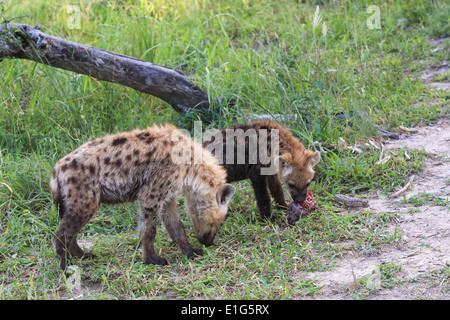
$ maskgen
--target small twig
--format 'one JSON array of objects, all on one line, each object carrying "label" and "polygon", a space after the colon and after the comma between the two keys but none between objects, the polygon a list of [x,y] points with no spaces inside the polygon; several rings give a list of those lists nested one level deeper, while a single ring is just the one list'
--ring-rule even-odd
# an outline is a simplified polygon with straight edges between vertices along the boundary
[{"label": "small twig", "polygon": [[9,18],[4,18],[2,15],[3,23],[4,25],[5,23],[5,25],[17,19],[28,17],[31,15],[24,15],[22,16],[15,17]]},{"label": "small twig", "polygon": [[9,190],[11,193],[12,195],[13,193],[13,191],[11,187],[7,184],[3,182],[0,182],[0,184],[6,186]]},{"label": "small twig", "polygon": [[396,192],[392,194],[387,198],[390,199],[391,199],[399,196],[403,194],[409,188],[413,181],[415,177],[415,175],[413,175],[409,178],[408,182],[403,188]]},{"label": "small twig", "polygon": [[410,133],[417,133],[418,131],[417,129],[413,128],[408,128],[403,126],[399,126],[400,129],[405,132]]},{"label": "small twig", "polygon": [[24,15],[16,17],[8,18],[7,19],[4,15],[5,9],[4,3],[2,0],[0,3],[0,17],[3,21],[4,26],[5,25],[9,23],[14,20],[22,18],[28,17],[31,15]]}]

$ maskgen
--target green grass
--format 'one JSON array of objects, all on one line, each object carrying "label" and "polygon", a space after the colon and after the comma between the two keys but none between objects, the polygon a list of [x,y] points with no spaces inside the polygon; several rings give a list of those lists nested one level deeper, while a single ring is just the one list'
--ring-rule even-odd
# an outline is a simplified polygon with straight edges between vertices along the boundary
[{"label": "green grass", "polygon": [[[40,26],[44,32],[182,70],[211,97],[236,98],[236,108],[214,118],[209,127],[221,128],[232,124],[234,118],[243,123],[249,114],[296,114],[300,119],[283,123],[308,147],[322,152],[313,189],[320,207],[310,217],[300,220],[295,227],[283,229],[276,224],[253,223],[252,219],[258,216],[251,187],[247,182],[237,183],[238,191],[231,205],[231,213],[216,237],[216,246],[205,248],[206,256],[192,260],[183,257],[163,229],[159,231],[156,248],[171,262],[166,268],[143,265],[135,229],[137,224],[136,205],[104,206],[84,230],[81,239],[93,240],[96,259],[79,261],[82,287],[89,289],[83,297],[127,299],[141,298],[290,299],[315,296],[322,289],[307,277],[308,272],[331,270],[349,249],[371,254],[402,236],[385,230],[397,213],[375,213],[368,211],[349,216],[330,200],[335,193],[365,194],[380,191],[386,194],[404,183],[408,176],[421,170],[425,153],[400,149],[385,163],[380,163],[380,150],[366,148],[360,154],[337,148],[340,137],[351,145],[378,135],[374,123],[394,132],[399,125],[414,126],[429,124],[448,111],[448,94],[430,90],[419,80],[405,74],[418,75],[426,60],[431,65],[448,59],[448,45],[442,50],[433,52],[428,38],[449,35],[448,6],[445,1],[354,1],[350,2],[320,1],[320,11],[327,28],[326,37],[322,33],[322,25],[312,32],[312,17],[316,9],[316,1],[152,1],[125,0],[117,1],[16,1],[6,0],[4,17],[30,16],[15,21]],[[78,297],[58,268],[50,234],[58,228],[59,219],[51,204],[48,184],[52,167],[58,159],[90,138],[167,121],[189,129],[195,117],[182,117],[160,100],[131,89],[24,60],[5,60],[0,63],[0,283],[0,299],[57,299],[63,297]],[[381,30],[368,30],[366,6],[378,3],[381,9]],[[69,29],[67,5],[76,5],[80,10],[80,29]],[[191,242],[199,246],[191,233],[189,221],[184,220]],[[334,117],[338,113],[346,115],[347,121]]]},{"label": "green grass", "polygon": [[445,196],[445,195],[441,197],[424,192],[404,200],[405,203],[409,203],[414,205],[412,206],[421,206],[429,204],[429,205],[436,206],[442,206],[448,208],[450,211],[450,202],[448,196]]},{"label": "green grass", "polygon": [[402,270],[401,266],[396,264],[392,262],[385,262],[375,267],[371,275],[367,276],[355,281],[354,288],[347,288],[351,290],[355,299],[364,299],[365,296],[369,296],[373,292],[382,288],[392,288],[397,284],[401,284],[403,281],[396,278],[396,274]]}]

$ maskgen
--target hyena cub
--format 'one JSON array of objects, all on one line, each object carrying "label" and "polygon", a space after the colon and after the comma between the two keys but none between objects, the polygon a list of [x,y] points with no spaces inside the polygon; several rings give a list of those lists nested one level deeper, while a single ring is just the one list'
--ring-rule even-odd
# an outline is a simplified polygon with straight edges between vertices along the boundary
[{"label": "hyena cub", "polygon": [[[204,147],[220,158],[220,162],[226,169],[228,182],[250,179],[255,194],[256,202],[262,218],[271,218],[269,190],[276,203],[281,206],[287,207],[284,197],[284,192],[278,176],[279,175],[286,185],[294,202],[301,202],[305,200],[309,186],[315,174],[313,167],[320,161],[320,153],[307,150],[292,134],[288,129],[270,120],[258,120],[250,123],[223,129],[219,135],[215,134],[202,142]],[[279,160],[279,171],[265,176],[261,169],[273,165],[273,163],[262,164],[260,160],[261,151],[260,147],[266,148],[265,152],[274,160]],[[278,154],[272,154],[272,144],[273,130],[278,130],[279,143],[278,148]],[[245,153],[244,161],[238,162],[239,146],[244,147]],[[255,132],[256,138],[252,142],[244,137],[251,137],[250,131]],[[216,146],[223,145],[222,155],[218,156]],[[265,143],[260,143],[262,130],[264,130]],[[249,143],[256,144],[257,149],[251,150]],[[220,145],[214,140],[219,136],[222,140]],[[256,161],[251,161],[252,156],[257,153]],[[235,154],[231,158],[226,155],[231,152]],[[230,134],[235,134],[234,139],[230,139]]]},{"label": "hyena cub", "polygon": [[235,191],[234,187],[226,183],[226,172],[217,162],[216,158],[189,137],[182,134],[172,125],[161,127],[154,126],[143,130],[137,130],[107,136],[87,142],[71,153],[62,158],[55,166],[51,179],[51,188],[55,204],[59,210],[61,225],[55,233],[56,252],[60,259],[61,268],[66,270],[66,259],[70,256],[81,257],[86,255],[76,242],[77,235],[86,223],[91,219],[101,203],[120,203],[139,200],[140,204],[139,228],[143,250],[143,261],[147,264],[167,265],[167,261],[155,254],[154,245],[158,215],[160,216],[170,236],[178,245],[184,254],[190,256],[202,254],[202,250],[194,248],[189,244],[177,210],[176,198],[181,192],[185,195],[188,214],[192,221],[197,239],[203,244],[211,245],[217,232],[226,216],[228,203]]}]

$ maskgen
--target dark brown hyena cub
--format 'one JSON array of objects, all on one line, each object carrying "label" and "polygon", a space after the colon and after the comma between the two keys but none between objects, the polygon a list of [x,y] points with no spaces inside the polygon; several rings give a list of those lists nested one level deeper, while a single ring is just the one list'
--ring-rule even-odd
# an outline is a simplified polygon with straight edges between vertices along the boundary
[{"label": "dark brown hyena cub", "polygon": [[[215,139],[220,135],[215,134],[203,141],[203,146],[217,156],[227,172],[227,182],[250,179],[255,195],[258,207],[262,218],[271,218],[269,190],[276,203],[283,207],[287,207],[282,186],[279,179],[278,174],[285,183],[293,200],[297,202],[302,202],[306,199],[308,188],[315,174],[313,167],[320,161],[320,153],[305,149],[302,143],[295,139],[290,131],[284,127],[270,120],[261,120],[245,124],[221,130],[221,135],[223,148],[220,156],[214,147],[219,145]],[[272,166],[272,162],[263,164],[261,163],[259,146],[267,148],[266,155],[271,156],[271,145],[272,130],[278,130],[279,137],[278,154],[271,158],[280,161],[279,171],[268,175],[262,174],[262,169]],[[251,134],[246,135],[250,138],[244,140],[238,138],[240,130],[242,136],[251,131],[256,133],[256,140],[251,140]],[[238,161],[240,146],[245,149],[244,161]],[[257,148],[250,149],[250,143],[256,143]],[[226,158],[228,152],[233,152],[234,156]],[[235,135],[232,140],[227,134]],[[264,132],[264,141],[260,141],[262,136]],[[256,154],[256,161],[249,161],[255,158]]]}]

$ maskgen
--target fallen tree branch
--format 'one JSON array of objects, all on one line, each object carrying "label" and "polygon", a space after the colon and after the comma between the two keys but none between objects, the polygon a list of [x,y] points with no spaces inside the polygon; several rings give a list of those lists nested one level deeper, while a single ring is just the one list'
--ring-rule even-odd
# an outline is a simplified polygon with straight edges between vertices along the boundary
[{"label": "fallen tree branch", "polygon": [[403,188],[396,192],[392,194],[387,198],[390,199],[397,197],[401,195],[405,192],[406,192],[408,188],[409,188],[413,181],[415,177],[415,175],[413,175],[409,178],[408,182]]},{"label": "fallen tree branch", "polygon": [[[0,25],[0,62],[4,58],[12,58],[27,59],[54,67],[88,75],[97,79],[120,84],[162,99],[172,106],[174,110],[182,114],[192,111],[199,111],[210,112],[210,105],[208,95],[179,71],[113,52],[90,46],[70,41],[41,32],[39,26],[34,27],[24,24],[9,23]],[[225,99],[219,98],[216,102],[221,102]]]},{"label": "fallen tree branch", "polygon": [[380,132],[382,136],[385,136],[389,138],[398,140],[399,139],[399,135],[396,133],[390,132],[384,129],[380,126],[375,124],[375,126]]},{"label": "fallen tree branch", "polygon": [[[399,139],[399,135],[396,133],[390,132],[386,130],[380,126],[376,124],[374,124],[375,128],[377,128],[381,135],[392,139]],[[351,118],[353,118],[353,113],[352,110],[349,114],[350,118],[350,120],[344,113],[340,112],[336,114],[335,115],[336,118],[341,120],[350,121]]]},{"label": "fallen tree branch", "polygon": [[364,199],[356,198],[351,197],[340,194],[336,194],[333,199],[335,201],[344,203],[345,206],[350,207],[368,207],[369,205],[368,201]]}]

